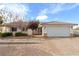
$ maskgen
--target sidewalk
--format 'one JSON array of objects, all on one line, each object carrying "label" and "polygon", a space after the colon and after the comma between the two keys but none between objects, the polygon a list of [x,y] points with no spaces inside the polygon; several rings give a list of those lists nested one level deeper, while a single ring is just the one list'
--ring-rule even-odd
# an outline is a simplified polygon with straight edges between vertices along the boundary
[{"label": "sidewalk", "polygon": [[40,39],[36,38],[28,37],[8,37],[6,38],[0,38],[0,44],[38,44],[42,42],[43,40],[42,41],[40,37]]}]

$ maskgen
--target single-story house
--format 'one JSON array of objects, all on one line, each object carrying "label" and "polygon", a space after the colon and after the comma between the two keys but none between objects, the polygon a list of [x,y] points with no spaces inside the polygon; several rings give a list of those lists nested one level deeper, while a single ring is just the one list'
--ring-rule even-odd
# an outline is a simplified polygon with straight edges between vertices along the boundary
[{"label": "single-story house", "polygon": [[79,36],[79,26],[76,26],[76,28],[74,28],[74,34],[75,36]]},{"label": "single-story house", "polygon": [[[38,29],[37,28],[34,32],[38,34],[38,35],[50,37],[70,37],[73,33],[73,26],[77,25],[79,24],[75,24],[63,22],[52,21],[54,22],[50,22],[40,23]],[[2,27],[1,25],[2,29],[1,27],[0,30],[2,32],[10,32],[14,31],[19,32],[27,32],[27,28],[28,22],[18,21],[17,22],[13,22],[6,24],[5,23]],[[33,35],[34,35],[34,34],[33,33]]]},{"label": "single-story house", "polygon": [[73,26],[78,25],[76,24],[68,23],[64,22],[60,22],[54,21],[52,22],[43,23],[41,24],[42,26],[42,36],[53,37],[68,37],[72,36],[73,32]]},{"label": "single-story house", "polygon": [[1,31],[0,29],[0,32],[15,32],[13,31],[17,32],[20,32],[25,31],[26,32],[27,31],[27,27],[28,23],[20,20],[21,21],[12,22],[4,24],[0,27]]}]

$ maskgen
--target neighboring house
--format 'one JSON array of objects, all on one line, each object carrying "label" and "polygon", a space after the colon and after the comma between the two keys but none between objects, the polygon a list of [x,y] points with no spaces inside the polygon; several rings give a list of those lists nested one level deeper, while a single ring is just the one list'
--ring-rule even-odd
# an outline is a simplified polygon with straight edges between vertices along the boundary
[{"label": "neighboring house", "polygon": [[75,36],[79,36],[79,26],[74,29],[74,34]]},{"label": "neighboring house", "polygon": [[[71,35],[72,33],[73,35],[73,26],[78,25],[76,24],[68,23],[62,22],[52,21],[54,22],[49,22],[41,23],[38,28],[38,30],[37,28],[34,32],[33,30],[33,35],[40,35],[50,37],[70,37]],[[19,32],[27,32],[27,28],[28,22],[18,21],[17,22],[13,22],[6,24],[3,25],[2,32],[14,32],[12,31]]]},{"label": "neighboring house", "polygon": [[69,23],[61,22],[54,21],[52,22],[43,23],[41,24],[42,26],[42,36],[53,37],[70,37],[71,35],[72,33],[73,35],[73,26],[78,25],[76,24]]}]

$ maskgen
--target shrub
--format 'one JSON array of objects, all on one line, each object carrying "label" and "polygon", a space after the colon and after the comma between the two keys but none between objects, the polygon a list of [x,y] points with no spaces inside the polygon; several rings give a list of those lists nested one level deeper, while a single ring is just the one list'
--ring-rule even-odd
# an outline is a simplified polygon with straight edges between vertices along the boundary
[{"label": "shrub", "polygon": [[1,38],[2,37],[5,37],[12,36],[12,33],[8,32],[4,32],[6,33],[0,33]]},{"label": "shrub", "polygon": [[0,38],[2,34],[0,31]]},{"label": "shrub", "polygon": [[14,34],[16,35],[14,36],[27,36],[27,34],[26,33],[18,32]]}]

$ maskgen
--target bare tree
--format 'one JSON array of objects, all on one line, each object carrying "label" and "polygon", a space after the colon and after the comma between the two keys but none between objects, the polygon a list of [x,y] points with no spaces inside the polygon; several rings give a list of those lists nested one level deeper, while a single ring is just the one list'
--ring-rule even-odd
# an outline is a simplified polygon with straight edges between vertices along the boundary
[{"label": "bare tree", "polygon": [[14,21],[18,20],[19,17],[14,13],[6,10],[5,9],[1,9],[0,12],[0,24],[10,22],[16,22]]}]

